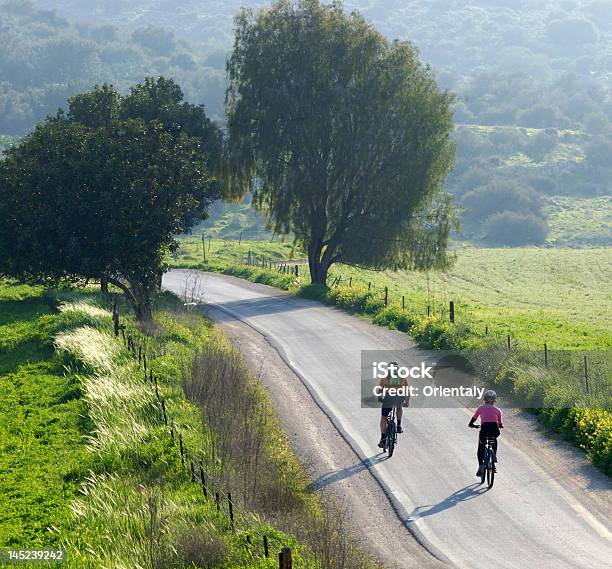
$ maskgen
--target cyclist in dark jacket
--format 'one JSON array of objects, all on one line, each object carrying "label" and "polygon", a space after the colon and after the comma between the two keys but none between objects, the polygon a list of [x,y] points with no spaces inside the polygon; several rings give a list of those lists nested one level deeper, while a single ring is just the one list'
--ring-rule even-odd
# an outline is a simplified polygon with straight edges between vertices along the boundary
[{"label": "cyclist in dark jacket", "polygon": [[[404,432],[401,425],[403,413],[403,405],[407,406],[409,402],[409,395],[390,395],[386,393],[378,398],[382,404],[380,424],[381,438],[378,444],[379,448],[384,448],[387,423],[387,418],[394,406],[396,410],[397,426],[397,434]],[[394,388],[407,387],[408,383],[406,378],[400,378],[398,374],[399,365],[395,362],[390,362],[387,371],[386,376],[381,379],[379,385],[383,388]]]}]

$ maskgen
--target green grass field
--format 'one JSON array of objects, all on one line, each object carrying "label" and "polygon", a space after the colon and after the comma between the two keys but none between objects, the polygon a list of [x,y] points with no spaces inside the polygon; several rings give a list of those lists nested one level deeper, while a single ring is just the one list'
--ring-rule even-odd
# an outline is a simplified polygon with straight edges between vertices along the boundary
[{"label": "green grass field", "polygon": [[355,282],[371,282],[379,288],[387,286],[393,302],[399,304],[404,294],[407,305],[422,313],[429,309],[444,317],[448,315],[449,300],[455,301],[456,321],[468,324],[475,334],[484,336],[486,328],[503,341],[508,334],[525,347],[540,348],[546,341],[550,349],[580,348],[584,349],[610,347],[612,338],[612,319],[609,309],[611,299],[612,263],[611,250],[606,248],[581,250],[524,248],[518,249],[481,249],[467,247],[457,250],[456,264],[450,271],[424,273],[387,271],[379,273],[346,267],[332,268],[332,275],[341,275],[344,281],[352,276]]},{"label": "green grass field", "polygon": [[[216,567],[273,567],[260,559],[255,565],[244,547],[244,532],[248,531],[258,543],[266,532],[275,551],[281,542],[293,546],[299,558],[299,544],[275,529],[240,512],[236,515],[243,528],[236,534],[231,533],[225,507],[219,514],[213,501],[203,501],[200,486],[191,483],[155,407],[153,393],[122,344],[111,336],[110,314],[95,304],[101,301],[95,294],[82,292],[59,293],[65,304],[59,306],[56,295],[45,293],[42,288],[0,282],[0,547],[35,548],[67,547],[66,567],[77,568],[144,566],[169,566],[164,559],[174,567],[201,566],[207,555]],[[148,339],[149,348],[161,354],[150,364],[159,378],[160,390],[177,429],[181,429],[186,448],[205,448],[207,435],[201,428],[201,410],[182,395],[179,367],[183,357],[189,358],[195,344],[210,341],[213,333],[210,323],[203,318],[187,320],[174,316],[171,309],[157,312],[157,327],[154,337]]]},{"label": "green grass field", "polygon": [[546,211],[549,217],[549,226],[550,230],[547,240],[550,245],[576,247],[597,245],[604,246],[612,246],[612,197],[607,196],[588,198],[581,198],[561,196],[554,196],[549,199]]},{"label": "green grass field", "polygon": [[78,493],[80,481],[88,470],[91,460],[86,450],[83,437],[87,432],[87,424],[83,421],[84,405],[80,397],[76,375],[65,371],[53,348],[53,333],[61,327],[74,325],[78,319],[61,316],[43,295],[43,289],[24,286],[10,286],[0,281],[0,546],[48,547],[57,545],[57,536],[46,529],[52,526],[63,532],[69,523],[70,503]]},{"label": "green grass field", "polygon": [[[448,272],[376,272],[339,265],[332,267],[329,284],[338,276],[345,285],[351,278],[353,286],[371,287],[382,295],[385,285],[389,290],[389,303],[400,305],[404,295],[406,309],[424,315],[429,305],[431,313],[447,317],[449,301],[455,301],[457,321],[468,324],[476,337],[497,336],[502,343],[508,334],[523,346],[539,348],[546,342],[551,349],[579,348],[583,349],[611,347],[610,287],[612,276],[612,257],[610,248],[571,249],[567,248],[530,248],[484,249],[463,247],[456,250],[456,264]],[[276,260],[303,258],[303,253],[294,250],[290,243],[268,242],[241,242],[213,240],[207,256],[209,264],[221,266],[243,263],[250,249],[260,259]],[[197,237],[183,238],[177,255],[168,261],[174,266],[197,266],[202,264],[202,243]],[[301,266],[300,284],[309,284],[307,267]]]}]

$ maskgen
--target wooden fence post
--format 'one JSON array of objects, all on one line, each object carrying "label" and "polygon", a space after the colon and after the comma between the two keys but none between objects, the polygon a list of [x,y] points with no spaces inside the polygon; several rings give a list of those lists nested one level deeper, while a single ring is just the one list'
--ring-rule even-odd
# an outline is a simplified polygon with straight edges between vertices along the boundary
[{"label": "wooden fence post", "polygon": [[384,301],[385,306],[389,305],[388,304],[388,288],[389,287],[385,286]]},{"label": "wooden fence post", "polygon": [[231,493],[232,492],[228,492],[227,496],[228,500],[230,524],[232,531],[235,531],[234,513],[233,504]]},{"label": "wooden fence post", "polygon": [[191,482],[195,482],[196,480],[195,470],[194,466],[193,459],[190,459],[190,468]]},{"label": "wooden fence post", "polygon": [[164,400],[162,398],[161,403],[161,407],[164,424],[165,425],[167,426],[168,422],[167,420],[167,416],[165,404]]},{"label": "wooden fence post", "polygon": [[199,466],[200,472],[200,478],[202,490],[204,497],[207,498],[207,491],[205,477],[203,466],[203,465],[201,461]]},{"label": "wooden fence post", "polygon": [[431,316],[430,315],[430,307],[428,304],[427,309],[427,317]]},{"label": "wooden fence post", "polygon": [[292,553],[291,549],[287,547],[288,548],[283,548],[279,555],[279,569],[292,569]]},{"label": "wooden fence post", "polygon": [[406,309],[405,308],[405,297],[406,296],[402,295],[402,310]]},{"label": "wooden fence post", "polygon": [[179,434],[179,447],[181,459],[182,466],[184,467],[185,464],[184,459],[184,454],[183,443],[182,434]]},{"label": "wooden fence post", "polygon": [[368,291],[372,290],[371,289],[371,282],[368,282]]},{"label": "wooden fence post", "polygon": [[264,556],[265,558],[269,558],[269,548],[268,539],[267,535],[264,535],[263,538]]},{"label": "wooden fence post", "polygon": [[455,319],[454,301],[450,301],[449,308],[449,314],[450,322],[453,323],[454,323]]},{"label": "wooden fence post", "polygon": [[219,492],[215,492],[215,500],[216,508],[219,513],[220,510],[220,497]]},{"label": "wooden fence post", "polygon": [[544,346],[544,357],[545,367],[548,367],[548,353],[547,344],[545,341]]},{"label": "wooden fence post", "polygon": [[296,263],[295,268],[295,276],[298,277],[299,277],[299,267]]},{"label": "wooden fence post", "polygon": [[508,350],[511,350],[511,337],[509,333],[507,336],[507,344]]}]

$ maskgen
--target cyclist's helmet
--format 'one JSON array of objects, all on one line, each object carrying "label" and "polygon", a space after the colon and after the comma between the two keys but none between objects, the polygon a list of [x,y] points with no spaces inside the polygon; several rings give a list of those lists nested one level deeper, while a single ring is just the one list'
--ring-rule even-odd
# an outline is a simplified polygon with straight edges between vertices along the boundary
[{"label": "cyclist's helmet", "polygon": [[[398,376],[399,364],[396,362],[392,361],[391,363],[390,361],[387,367],[387,377],[390,378],[396,379],[400,376]],[[391,366],[394,366],[393,373],[392,375]]]},{"label": "cyclist's helmet", "polygon": [[493,390],[487,390],[483,395],[485,402],[493,402],[497,399],[497,395],[495,391]]}]

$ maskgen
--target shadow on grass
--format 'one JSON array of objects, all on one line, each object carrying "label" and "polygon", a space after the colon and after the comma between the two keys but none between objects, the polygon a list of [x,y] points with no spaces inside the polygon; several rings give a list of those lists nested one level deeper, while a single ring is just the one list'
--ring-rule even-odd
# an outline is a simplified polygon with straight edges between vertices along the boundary
[{"label": "shadow on grass", "polygon": [[32,297],[19,300],[7,299],[0,299],[0,326],[14,323],[18,321],[30,321],[35,320],[41,316],[55,312],[50,304],[40,297]]}]

